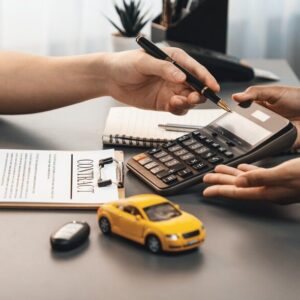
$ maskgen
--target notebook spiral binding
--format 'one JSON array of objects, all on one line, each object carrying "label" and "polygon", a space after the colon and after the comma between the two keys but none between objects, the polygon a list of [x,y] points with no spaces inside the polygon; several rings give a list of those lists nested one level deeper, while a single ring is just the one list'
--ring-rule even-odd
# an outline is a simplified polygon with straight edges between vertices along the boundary
[{"label": "notebook spiral binding", "polygon": [[112,145],[134,147],[140,147],[147,148],[158,147],[165,143],[169,141],[170,140],[164,139],[149,139],[130,136],[122,135],[106,135],[102,136],[102,141],[104,145]]}]

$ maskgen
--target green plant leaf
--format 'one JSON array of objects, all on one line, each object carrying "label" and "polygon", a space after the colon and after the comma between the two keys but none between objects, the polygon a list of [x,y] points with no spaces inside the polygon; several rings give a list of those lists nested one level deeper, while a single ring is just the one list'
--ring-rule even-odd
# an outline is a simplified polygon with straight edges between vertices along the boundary
[{"label": "green plant leaf", "polygon": [[146,20],[143,22],[138,24],[134,29],[135,34],[134,35],[136,36],[140,33],[143,28],[148,22],[150,20]]},{"label": "green plant leaf", "polygon": [[109,22],[118,30],[121,35],[126,36],[126,32],[121,29],[117,24],[107,17],[106,17]]},{"label": "green plant leaf", "polygon": [[122,6],[118,6],[115,2],[114,7],[119,17],[122,27],[120,27],[114,22],[110,19],[106,17],[109,21],[122,35],[131,37],[136,35],[146,24],[149,20],[149,18],[145,19],[148,13],[148,11],[142,15],[142,0],[134,1],[136,0],[130,0],[127,3],[127,0],[122,0]]}]

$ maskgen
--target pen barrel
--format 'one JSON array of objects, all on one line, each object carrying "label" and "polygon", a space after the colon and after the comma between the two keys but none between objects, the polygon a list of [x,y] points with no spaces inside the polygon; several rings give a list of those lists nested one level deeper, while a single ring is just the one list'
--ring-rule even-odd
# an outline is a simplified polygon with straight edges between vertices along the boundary
[{"label": "pen barrel", "polygon": [[214,93],[211,89],[207,87],[202,94],[205,97],[211,100],[212,101],[216,104],[222,99]]},{"label": "pen barrel", "polygon": [[153,43],[142,36],[138,36],[136,39],[136,42],[150,55],[158,59],[165,60],[169,59],[168,55],[162,51],[159,47],[155,46]]}]

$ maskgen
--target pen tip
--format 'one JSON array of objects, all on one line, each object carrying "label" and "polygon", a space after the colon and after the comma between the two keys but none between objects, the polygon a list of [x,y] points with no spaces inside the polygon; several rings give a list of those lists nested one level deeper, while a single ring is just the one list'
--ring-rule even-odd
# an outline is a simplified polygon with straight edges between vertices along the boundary
[{"label": "pen tip", "polygon": [[229,107],[227,103],[222,99],[221,98],[218,102],[218,106],[222,108],[223,109],[228,112],[232,112],[232,111]]}]

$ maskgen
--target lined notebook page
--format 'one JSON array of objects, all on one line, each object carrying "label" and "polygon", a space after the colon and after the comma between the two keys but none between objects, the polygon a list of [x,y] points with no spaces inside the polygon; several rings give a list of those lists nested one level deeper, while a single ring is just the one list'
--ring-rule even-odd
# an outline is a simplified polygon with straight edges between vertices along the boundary
[{"label": "lined notebook page", "polygon": [[129,107],[114,107],[110,109],[103,136],[122,136],[143,139],[162,139],[171,140],[183,135],[183,132],[177,132],[167,131],[158,127],[158,124],[174,123],[179,124],[202,126],[206,126],[224,113],[223,109],[198,109],[190,110],[185,116],[177,116],[167,112],[161,112],[145,110]]}]

